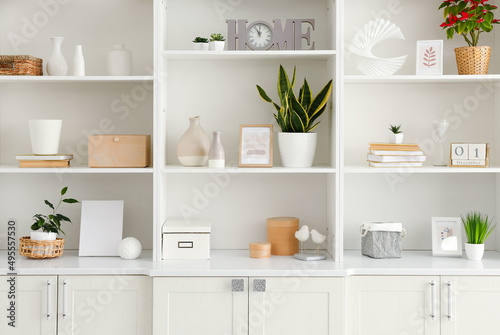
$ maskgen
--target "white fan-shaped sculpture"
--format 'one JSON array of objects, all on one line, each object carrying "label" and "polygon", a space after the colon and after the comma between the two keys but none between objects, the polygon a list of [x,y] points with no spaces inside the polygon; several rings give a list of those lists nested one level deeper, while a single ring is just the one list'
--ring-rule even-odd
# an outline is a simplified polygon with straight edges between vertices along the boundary
[{"label": "white fan-shaped sculpture", "polygon": [[389,21],[379,18],[369,22],[361,29],[356,33],[351,42],[349,47],[349,51],[360,56],[365,58],[358,63],[357,68],[366,75],[373,75],[377,76],[392,75],[400,69],[404,64],[408,55],[391,58],[380,58],[372,54],[373,47],[383,41],[389,39],[405,39],[399,27]]}]

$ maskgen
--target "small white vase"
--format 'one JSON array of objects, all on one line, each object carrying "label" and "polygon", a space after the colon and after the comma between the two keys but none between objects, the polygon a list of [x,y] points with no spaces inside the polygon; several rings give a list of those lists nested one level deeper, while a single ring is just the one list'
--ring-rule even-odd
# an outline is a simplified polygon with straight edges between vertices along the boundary
[{"label": "small white vase", "polygon": [[30,239],[33,240],[40,241],[44,241],[48,240],[51,241],[56,239],[57,235],[56,233],[50,232],[44,232],[40,230],[41,231],[31,231],[30,235]]},{"label": "small white vase", "polygon": [[209,47],[209,43],[197,43],[193,42],[193,49],[197,51],[207,51]]},{"label": "small white vase", "polygon": [[212,168],[224,168],[225,166],[225,153],[220,138],[220,132],[213,132],[213,138],[211,147],[209,153],[209,167]]},{"label": "small white vase", "polygon": [[225,41],[210,41],[209,44],[210,50],[215,51],[224,51]]},{"label": "small white vase", "polygon": [[211,146],[209,137],[200,124],[200,116],[189,118],[190,123],[189,127],[178,142],[177,151],[178,158],[183,166],[204,166],[208,161],[210,146]]},{"label": "small white vase", "polygon": [[475,244],[465,243],[465,248],[467,257],[469,260],[478,261],[482,259],[484,254],[484,244]]},{"label": "small white vase", "polygon": [[54,155],[58,153],[59,147],[60,136],[62,124],[62,120],[29,120],[29,124],[31,140],[32,150],[35,155]]},{"label": "small white vase", "polygon": [[127,50],[123,44],[116,44],[113,50],[109,51],[107,55],[107,74],[110,76],[130,76],[132,73],[132,53],[128,50]]},{"label": "small white vase", "polygon": [[396,144],[401,144],[403,142],[403,138],[404,134],[403,133],[395,134],[391,132],[388,136],[389,142],[389,143]]},{"label": "small white vase", "polygon": [[65,76],[68,70],[68,66],[66,61],[62,53],[62,48],[61,50],[62,43],[64,39],[63,37],[50,37],[53,44],[53,50],[51,55],[47,63],[46,69],[49,76]]},{"label": "small white vase", "polygon": [[73,60],[73,76],[85,76],[85,63],[82,49],[82,45],[76,45],[75,48],[75,52]]},{"label": "small white vase", "polygon": [[283,167],[306,168],[312,166],[316,149],[317,137],[317,133],[300,133],[278,132],[278,141],[281,159]]}]

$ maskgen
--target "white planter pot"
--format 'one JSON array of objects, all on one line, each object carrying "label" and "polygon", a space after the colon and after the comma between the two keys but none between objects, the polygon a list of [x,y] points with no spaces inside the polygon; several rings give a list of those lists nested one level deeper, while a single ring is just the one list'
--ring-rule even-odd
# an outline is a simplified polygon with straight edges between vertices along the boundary
[{"label": "white planter pot", "polygon": [[465,243],[465,247],[467,258],[470,260],[478,261],[482,259],[484,252],[484,244],[473,244]]},{"label": "white planter pot", "polygon": [[32,231],[30,235],[30,239],[32,240],[41,241],[47,241],[47,240],[51,241],[56,239],[57,235],[57,234],[52,232]]},{"label": "white planter pot", "polygon": [[31,137],[32,150],[34,154],[39,155],[54,155],[58,153],[59,148],[59,144],[62,122],[62,120],[29,120],[30,133]]},{"label": "white planter pot", "polygon": [[210,50],[217,51],[224,51],[225,41],[211,41],[209,42]]},{"label": "white planter pot", "polygon": [[304,168],[312,166],[316,149],[317,137],[317,133],[289,133],[279,132],[278,137],[279,147],[282,164],[285,167]]},{"label": "white planter pot", "polygon": [[193,41],[193,46],[194,50],[199,51],[207,51],[209,47],[209,43],[194,43]]},{"label": "white planter pot", "polygon": [[401,144],[403,142],[403,138],[404,134],[402,133],[397,134],[391,133],[390,132],[388,138],[390,143],[395,144]]}]

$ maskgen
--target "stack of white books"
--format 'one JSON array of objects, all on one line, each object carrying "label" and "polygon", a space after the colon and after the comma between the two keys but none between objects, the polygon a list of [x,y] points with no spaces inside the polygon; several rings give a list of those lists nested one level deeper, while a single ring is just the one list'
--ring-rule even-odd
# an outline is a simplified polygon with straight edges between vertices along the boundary
[{"label": "stack of white books", "polygon": [[418,144],[401,144],[379,143],[370,143],[369,152],[367,156],[367,160],[372,167],[422,167],[423,163],[426,159],[426,157],[423,152],[419,147]]}]

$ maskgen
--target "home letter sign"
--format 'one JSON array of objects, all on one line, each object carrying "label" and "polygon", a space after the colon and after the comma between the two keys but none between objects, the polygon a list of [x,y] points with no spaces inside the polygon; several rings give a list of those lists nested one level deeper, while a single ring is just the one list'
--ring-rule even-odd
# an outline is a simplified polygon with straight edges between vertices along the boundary
[{"label": "home letter sign", "polygon": [[489,164],[489,147],[488,143],[451,143],[450,167],[487,167]]}]

